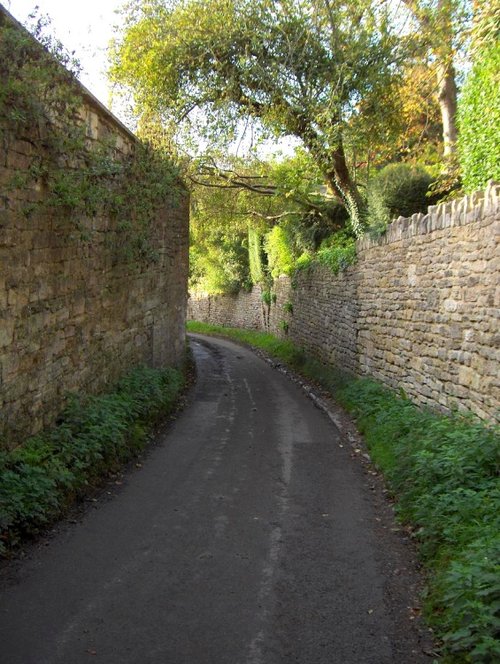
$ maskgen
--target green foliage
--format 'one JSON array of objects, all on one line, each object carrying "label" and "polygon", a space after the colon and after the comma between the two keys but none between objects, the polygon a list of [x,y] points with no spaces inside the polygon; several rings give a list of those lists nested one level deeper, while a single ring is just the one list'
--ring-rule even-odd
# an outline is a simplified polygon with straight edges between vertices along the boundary
[{"label": "green foliage", "polygon": [[279,322],[279,328],[282,330],[285,335],[288,334],[289,328],[289,324],[287,321],[283,320]]},{"label": "green foliage", "polygon": [[500,41],[492,41],[490,45],[478,51],[471,71],[467,77],[459,102],[458,119],[460,132],[458,147],[464,187],[467,191],[482,189],[490,179],[500,180],[500,152],[498,148],[500,144],[500,96],[498,92],[500,85]]},{"label": "green foliage", "polygon": [[[222,175],[211,174],[203,179],[204,186],[195,186],[192,198],[190,265],[191,263],[191,289],[213,293],[234,292],[253,283],[268,287],[270,281],[281,274],[290,274],[298,267],[309,263],[320,242],[344,225],[346,220],[345,210],[339,203],[325,198],[320,192],[320,175],[308,155],[302,150],[297,149],[293,156],[280,161],[256,162],[252,165],[240,163],[237,159],[228,160],[227,167]],[[244,188],[248,184],[267,193],[262,194]],[[226,177],[230,179],[228,183],[220,182]]]},{"label": "green foliage", "polygon": [[233,191],[227,192],[218,188],[201,187],[193,192],[192,201],[190,232],[190,275],[189,284],[191,290],[215,294],[233,293],[250,285],[248,241],[248,224],[236,214],[238,198]]},{"label": "green foliage", "polygon": [[492,664],[499,659],[500,607],[500,442],[498,426],[490,426],[469,415],[443,415],[420,409],[409,401],[402,392],[400,396],[369,379],[352,379],[306,355],[292,344],[258,332],[190,323],[189,329],[203,333],[223,335],[263,349],[332,392],[337,400],[354,415],[369,447],[372,459],[383,472],[398,501],[396,507],[400,519],[410,524],[428,571],[427,619],[443,642],[443,662],[457,664]]},{"label": "green foliage", "polygon": [[248,232],[248,249],[249,261],[250,277],[253,284],[263,284],[266,278],[264,264],[264,255],[262,243],[262,235],[256,228],[249,227]]},{"label": "green foliage", "polygon": [[111,133],[105,137],[90,137],[83,115],[86,103],[73,72],[63,67],[74,64],[59,42],[44,35],[45,24],[39,20],[34,33],[41,40],[42,46],[21,29],[5,21],[0,26],[0,133],[6,146],[15,139],[30,143],[30,164],[16,173],[6,185],[7,191],[28,190],[35,192],[43,191],[43,195],[34,195],[31,202],[24,205],[23,212],[26,217],[49,210],[58,209],[73,221],[83,240],[93,240],[92,219],[103,216],[115,221],[119,236],[114,247],[118,260],[156,260],[154,223],[159,209],[169,200],[175,206],[181,189],[178,170],[166,150],[159,143],[153,150],[149,144],[135,142],[129,154],[119,154],[115,136]]},{"label": "green foliage", "polygon": [[390,221],[400,216],[408,217],[417,212],[425,212],[428,206],[434,202],[426,195],[433,180],[432,176],[423,168],[400,163],[398,164],[390,164],[382,169],[369,181],[367,194],[368,204],[369,227],[376,232],[383,232]]},{"label": "green foliage", "polygon": [[336,396],[356,417],[369,446],[373,459],[381,467],[398,499],[397,510],[403,521],[413,524],[415,536],[420,542],[420,551],[432,574],[427,610],[428,618],[438,629],[444,641],[444,652],[452,662],[495,662],[499,651],[496,636],[500,627],[498,601],[500,596],[499,571],[500,488],[498,478],[500,470],[500,448],[498,428],[488,426],[472,417],[439,415],[419,409],[403,397],[399,397],[369,380],[354,381]]},{"label": "green foliage", "polygon": [[[196,290],[223,292],[224,287],[232,292],[237,286],[235,279],[224,280],[221,285],[216,284],[210,264],[218,264],[222,272],[232,265],[232,275],[239,274],[240,286],[244,288],[250,283],[265,285],[271,280],[266,249],[269,241],[265,238],[271,233],[269,240],[276,252],[276,260],[283,260],[280,269],[291,270],[291,261],[305,252],[312,253],[322,240],[345,222],[345,209],[339,204],[326,200],[319,190],[321,177],[310,158],[303,150],[297,149],[293,156],[280,160],[244,162],[235,158],[226,158],[226,169],[215,168],[214,163],[200,160],[197,173],[192,177],[195,184],[192,195],[191,238],[191,286]],[[220,252],[227,245],[233,248],[236,242],[238,250],[227,256],[227,263]],[[275,247],[278,234],[287,246],[289,257],[283,256],[283,243]],[[246,246],[248,250],[247,256],[238,249]],[[283,230],[273,231],[273,226],[278,226]],[[238,270],[234,259],[240,261]]]},{"label": "green foliage", "polygon": [[[196,183],[192,192],[190,259],[190,288],[196,291],[202,291],[213,294],[234,292],[242,288],[247,288],[253,283],[264,283],[267,276],[265,269],[265,257],[261,248],[262,235],[265,231],[265,217],[274,215],[277,203],[274,196],[261,195],[232,185],[232,181],[224,183],[215,173],[202,178],[203,185],[199,185],[198,175],[193,176]],[[245,166],[235,159],[227,170],[227,177],[234,177],[237,169],[241,169],[241,178],[246,178],[250,170],[249,164]]]},{"label": "green foliage", "polygon": [[293,312],[293,303],[289,301],[288,301],[284,303],[283,308],[287,313],[292,314]]},{"label": "green foliage", "polygon": [[345,232],[340,232],[333,235],[322,243],[316,255],[316,260],[320,263],[327,266],[336,274],[355,262],[356,258],[356,243],[354,238]]},{"label": "green foliage", "polygon": [[187,123],[192,115],[197,130],[205,120],[205,139],[233,139],[238,122],[245,117],[274,137],[294,136],[301,141],[332,188],[350,212],[352,227],[359,233],[362,222],[362,200],[350,175],[343,144],[346,131],[363,114],[383,120],[393,102],[390,83],[399,76],[400,53],[405,42],[397,37],[396,30],[389,19],[390,9],[384,4],[367,0],[349,3],[332,0],[327,3],[310,0],[306,2],[286,1],[278,12],[272,0],[190,0],[165,4],[160,0],[130,2],[126,9],[127,20],[122,38],[115,45],[113,75],[117,81],[132,88],[140,105],[157,110],[159,114]]},{"label": "green foliage", "polygon": [[310,267],[313,261],[313,257],[310,253],[304,252],[304,253],[300,255],[296,262],[296,270],[304,270]]},{"label": "green foliage", "polygon": [[270,307],[272,302],[272,295],[270,291],[266,290],[262,292],[261,298],[263,303]]},{"label": "green foliage", "polygon": [[500,626],[499,604],[500,598],[500,536],[499,531],[476,538],[459,553],[455,555],[447,567],[436,579],[436,588],[430,597],[435,606],[434,621],[443,634],[446,649],[450,654],[447,661],[471,662],[482,664],[493,664],[500,660],[500,641],[498,637]]},{"label": "green foliage", "polygon": [[152,424],[171,410],[183,385],[182,373],[173,369],[158,370],[139,366],[119,381],[112,393],[87,397],[73,396],[59,420],[58,426],[29,439],[25,444],[11,451],[0,452],[0,553],[6,552],[7,547],[17,544],[23,536],[35,534],[61,514],[75,496],[85,489],[88,484],[121,465],[140,451],[146,443],[148,430]]},{"label": "green foliage", "polygon": [[290,234],[285,227],[277,225],[265,236],[264,244],[268,259],[270,273],[273,278],[277,278],[281,275],[289,275],[293,272],[295,265],[292,240]]},{"label": "green foliage", "polygon": [[247,236],[245,232],[227,230],[223,231],[216,228],[206,229],[202,232],[192,227],[190,257],[190,289],[197,291],[202,291],[211,294],[225,294],[236,293],[242,288],[251,287],[249,272],[247,241]]}]

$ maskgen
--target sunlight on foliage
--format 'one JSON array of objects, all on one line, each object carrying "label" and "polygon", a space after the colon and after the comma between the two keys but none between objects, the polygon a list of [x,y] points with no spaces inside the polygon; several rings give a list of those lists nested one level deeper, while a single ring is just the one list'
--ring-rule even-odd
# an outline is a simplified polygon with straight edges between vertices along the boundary
[{"label": "sunlight on foliage", "polygon": [[497,41],[478,52],[473,67],[466,80],[459,105],[459,123],[460,129],[459,152],[464,184],[467,191],[478,190],[485,187],[489,179],[500,180],[500,48],[500,42]]},{"label": "sunlight on foliage", "polygon": [[271,276],[275,279],[282,275],[290,275],[294,269],[294,262],[293,250],[290,236],[286,229],[280,226],[275,226],[265,237],[265,247],[268,258],[270,272]]}]

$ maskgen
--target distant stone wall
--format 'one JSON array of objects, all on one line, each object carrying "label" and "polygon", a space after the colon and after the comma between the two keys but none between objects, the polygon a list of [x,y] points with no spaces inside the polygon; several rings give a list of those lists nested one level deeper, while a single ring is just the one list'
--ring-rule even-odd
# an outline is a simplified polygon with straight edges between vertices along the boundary
[{"label": "distant stone wall", "polygon": [[[357,279],[355,271],[352,267],[335,277],[327,267],[318,265],[303,272],[299,272],[293,281],[296,288],[292,288],[290,279],[281,277],[277,293],[276,307],[271,318],[273,322],[273,332],[283,334],[283,322],[288,323],[288,335],[291,340],[307,349],[324,362],[329,363],[351,373],[357,373],[359,369],[357,350],[357,321],[359,305],[357,299]],[[286,308],[289,301],[294,310],[290,314]]]},{"label": "distant stone wall", "polygon": [[[149,241],[154,245],[154,259],[127,255],[128,234],[120,225],[120,220],[100,212],[89,218],[77,220],[68,208],[43,205],[47,193],[43,183],[34,181],[16,188],[13,183],[31,167],[37,157],[32,132],[15,135],[3,128],[0,146],[0,446],[9,447],[52,422],[63,406],[68,392],[96,392],[104,389],[127,370],[140,363],[158,366],[180,363],[184,350],[188,257],[188,198],[180,183],[157,210]],[[83,108],[89,141],[114,141],[117,159],[125,158],[136,146],[136,138],[82,87]]]},{"label": "distant stone wall", "polygon": [[243,291],[233,295],[210,295],[203,293],[191,294],[188,301],[188,309],[191,319],[229,327],[236,327],[259,330],[265,329],[265,314],[266,308],[262,300],[262,289],[256,285],[250,292]]},{"label": "distant stone wall", "polygon": [[[357,263],[336,277],[321,265],[298,273],[292,286],[289,278],[282,277],[275,284],[276,301],[268,318],[259,317],[260,327],[284,336],[283,321],[288,324],[288,337],[321,359],[354,374],[371,376],[394,389],[402,388],[415,403],[447,410],[456,408],[473,411],[483,419],[498,419],[500,400],[500,329],[499,322],[500,284],[499,280],[500,186],[491,185],[486,191],[451,203],[429,208],[428,214],[393,221],[385,235],[377,239],[366,238],[357,243]],[[230,301],[218,300],[218,322],[229,325],[241,325],[231,317],[237,306],[237,297]],[[187,317],[207,321],[212,320],[202,302],[192,298]],[[251,307],[251,296],[244,294],[246,306]],[[293,313],[287,312],[286,302],[291,302]]]}]

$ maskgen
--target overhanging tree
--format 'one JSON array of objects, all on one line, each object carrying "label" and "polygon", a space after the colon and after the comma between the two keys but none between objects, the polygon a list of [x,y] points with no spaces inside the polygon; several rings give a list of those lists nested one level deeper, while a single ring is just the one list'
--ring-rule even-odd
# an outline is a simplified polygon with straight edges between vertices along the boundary
[{"label": "overhanging tree", "polygon": [[305,253],[312,254],[324,239],[345,225],[345,211],[342,206],[324,197],[317,185],[320,178],[313,162],[305,150],[297,149],[295,156],[279,160],[247,162],[233,158],[224,170],[214,167],[206,158],[192,169],[196,175],[187,174],[195,184],[192,191],[191,230],[191,289],[213,293],[230,292],[249,283],[264,283],[270,276],[261,259],[265,255],[263,240],[270,233],[279,233],[285,229],[294,259]]},{"label": "overhanging tree", "polygon": [[242,118],[252,118],[278,137],[293,136],[299,138],[313,157],[331,191],[347,208],[354,231],[358,234],[363,230],[365,204],[351,175],[345,148],[345,136],[362,113],[370,113],[374,120],[383,117],[392,101],[391,89],[397,75],[401,42],[393,33],[386,5],[368,0],[347,3],[336,0],[233,0],[136,0],[128,4],[126,26],[115,46],[112,74],[117,81],[133,88],[137,102],[142,108],[153,109],[165,118],[179,123],[204,120],[208,136],[231,135]]}]

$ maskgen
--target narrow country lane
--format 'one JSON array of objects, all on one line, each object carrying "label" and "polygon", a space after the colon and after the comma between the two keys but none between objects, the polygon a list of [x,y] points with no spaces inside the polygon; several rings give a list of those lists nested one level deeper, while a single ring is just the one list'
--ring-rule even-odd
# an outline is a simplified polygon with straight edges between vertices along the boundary
[{"label": "narrow country lane", "polygon": [[[413,583],[405,566],[404,547],[389,527],[383,531],[365,475],[346,445],[340,447],[338,431],[293,382],[248,350],[227,341],[195,337],[192,342],[199,377],[190,404],[136,472],[130,472],[116,496],[89,510],[78,524],[65,526],[44,546],[33,548],[27,560],[4,567],[0,595],[0,664],[325,664],[404,664],[429,663],[410,617],[411,597],[405,595],[404,585]],[[401,594],[392,590],[397,575]]]}]

